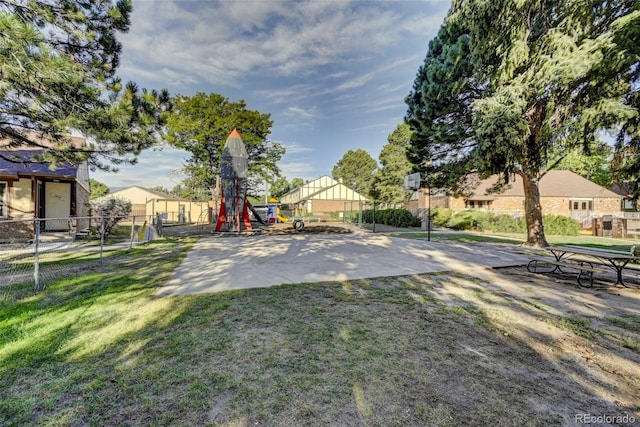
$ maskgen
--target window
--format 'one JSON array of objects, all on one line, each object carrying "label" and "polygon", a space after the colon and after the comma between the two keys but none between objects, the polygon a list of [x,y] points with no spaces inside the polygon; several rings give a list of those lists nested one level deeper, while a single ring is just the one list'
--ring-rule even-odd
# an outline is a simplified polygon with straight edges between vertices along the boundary
[{"label": "window", "polygon": [[0,182],[0,218],[6,218],[8,214],[7,197],[7,189],[8,187],[6,182]]},{"label": "window", "polygon": [[577,211],[592,211],[593,209],[593,201],[589,200],[583,200],[579,201],[570,201],[569,205],[570,209],[570,210]]}]

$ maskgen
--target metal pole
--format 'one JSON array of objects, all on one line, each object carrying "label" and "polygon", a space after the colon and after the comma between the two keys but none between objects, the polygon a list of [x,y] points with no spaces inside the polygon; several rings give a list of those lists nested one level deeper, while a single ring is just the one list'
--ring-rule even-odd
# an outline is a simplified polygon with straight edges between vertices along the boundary
[{"label": "metal pole", "polygon": [[372,232],[375,233],[376,231],[376,220],[375,216],[376,210],[376,204],[374,200],[373,204],[372,221],[373,219]]},{"label": "metal pole", "polygon": [[427,224],[428,230],[428,241],[430,241],[431,235],[431,218],[430,214],[431,204],[430,190],[430,186],[428,183],[428,219]]},{"label": "metal pole", "polygon": [[130,240],[129,249],[132,249],[134,236],[135,222],[135,216],[132,216],[132,222],[130,234]]},{"label": "metal pole", "polygon": [[100,228],[100,252],[99,257],[100,263],[102,266],[103,262],[103,258],[104,240],[105,228],[104,217],[101,217]]},{"label": "metal pole", "polygon": [[35,293],[39,292],[40,288],[39,263],[39,251],[40,229],[40,220],[36,218],[35,223],[35,233],[34,256],[34,291]]},{"label": "metal pole", "polygon": [[359,228],[363,228],[363,216],[362,207],[362,203],[363,202],[359,201],[359,209],[358,224]]}]

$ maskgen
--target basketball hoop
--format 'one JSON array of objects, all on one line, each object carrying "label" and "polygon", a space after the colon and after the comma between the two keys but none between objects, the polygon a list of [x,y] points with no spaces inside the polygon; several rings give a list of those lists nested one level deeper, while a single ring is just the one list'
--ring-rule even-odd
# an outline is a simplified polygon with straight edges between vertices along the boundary
[{"label": "basketball hoop", "polygon": [[419,189],[420,188],[420,184],[421,178],[420,173],[412,173],[414,174],[405,175],[404,178],[404,183],[403,185],[404,191],[414,191]]}]

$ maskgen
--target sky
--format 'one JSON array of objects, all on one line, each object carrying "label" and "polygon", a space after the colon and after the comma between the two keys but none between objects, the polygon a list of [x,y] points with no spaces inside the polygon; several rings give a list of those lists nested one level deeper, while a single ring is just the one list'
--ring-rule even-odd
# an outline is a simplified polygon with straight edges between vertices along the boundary
[{"label": "sky", "polygon": [[[429,42],[436,34],[450,6],[450,0],[406,0],[382,1],[312,0],[308,1],[254,0],[134,0],[130,31],[119,37],[123,47],[118,73],[124,81],[135,81],[140,88],[157,89],[167,88],[171,94],[192,95],[199,92],[220,94],[232,101],[245,100],[248,109],[270,114],[273,124],[269,138],[283,145],[287,151],[278,164],[283,176],[308,180],[331,174],[333,168],[348,150],[365,149],[376,161],[389,135],[402,121],[407,109],[404,99],[410,92],[419,67],[424,62]],[[182,180],[180,169],[189,153],[169,147],[142,152],[136,166],[120,166],[117,173],[93,172],[90,176],[113,189],[136,185],[147,187],[162,186],[170,190]]]}]

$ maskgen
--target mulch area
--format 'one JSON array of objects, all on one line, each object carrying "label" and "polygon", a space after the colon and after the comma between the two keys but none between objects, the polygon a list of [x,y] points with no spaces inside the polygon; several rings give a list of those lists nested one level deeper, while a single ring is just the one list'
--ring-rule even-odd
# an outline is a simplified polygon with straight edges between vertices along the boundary
[{"label": "mulch area", "polygon": [[347,234],[359,231],[358,228],[352,225],[339,222],[305,222],[304,228],[300,231],[295,230],[292,223],[289,222],[285,223],[279,223],[266,226],[256,223],[252,224],[254,228],[253,230],[244,230],[239,233],[226,231],[215,232],[215,224],[197,225],[190,225],[167,227],[163,227],[163,235],[167,237],[176,237],[197,236],[214,235],[220,237],[260,235],[327,234]]}]

